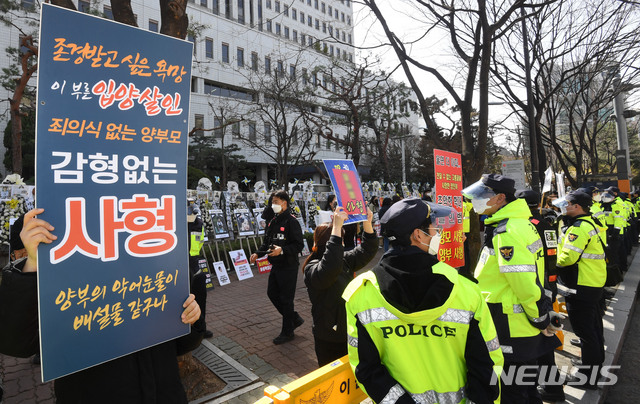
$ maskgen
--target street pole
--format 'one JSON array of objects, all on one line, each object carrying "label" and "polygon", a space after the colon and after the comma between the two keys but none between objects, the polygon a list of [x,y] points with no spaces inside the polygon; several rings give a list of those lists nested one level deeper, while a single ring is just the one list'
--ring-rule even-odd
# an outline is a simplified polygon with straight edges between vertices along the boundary
[{"label": "street pole", "polygon": [[402,137],[401,140],[401,146],[402,150],[401,150],[402,170],[402,182],[406,184],[406,175],[405,156],[405,148],[404,137]]},{"label": "street pole", "polygon": [[527,115],[530,145],[531,171],[532,169],[531,177],[532,181],[531,188],[539,193],[540,187],[538,151],[537,132],[535,122],[535,113],[533,103],[533,97],[531,83],[530,62],[529,57],[528,38],[526,24],[526,17],[525,8],[521,9],[522,20],[523,48],[525,72],[525,80],[527,99]]},{"label": "street pole", "polygon": [[624,96],[621,87],[621,80],[618,75],[614,80],[614,88],[617,93],[614,98],[614,112],[615,116],[618,148],[616,152],[618,180],[618,188],[623,192],[630,192],[630,162],[628,140],[626,121],[624,114]]}]

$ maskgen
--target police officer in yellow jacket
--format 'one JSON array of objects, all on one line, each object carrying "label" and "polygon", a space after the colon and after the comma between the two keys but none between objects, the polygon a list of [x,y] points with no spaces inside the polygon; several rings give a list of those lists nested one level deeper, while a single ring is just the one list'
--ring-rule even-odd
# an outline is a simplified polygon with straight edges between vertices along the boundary
[{"label": "police officer in yellow jacket", "polygon": [[377,266],[353,280],[346,288],[343,297],[346,301],[349,361],[360,386],[375,402],[394,403],[459,403],[463,402],[486,403],[494,402],[499,396],[498,380],[503,358],[491,316],[478,287],[471,281],[458,274],[456,270],[436,258],[439,242],[439,226],[448,227],[441,222],[450,215],[452,209],[414,198],[406,198],[394,204],[381,219],[383,233],[389,238],[392,247],[382,258]]},{"label": "police officer in yellow jacket", "polygon": [[[205,234],[204,231],[204,224],[200,216],[200,210],[193,199],[188,198],[187,203],[187,217],[189,240],[188,238],[189,258],[189,267],[191,278],[192,292],[195,296],[199,306],[203,308],[201,318],[205,325],[207,289],[206,288],[206,274],[201,271],[199,267],[199,262],[201,258],[201,250],[204,243]],[[210,330],[205,330],[204,338],[211,338],[213,335]]]},{"label": "police officer in yellow jacket", "polygon": [[606,230],[599,221],[590,215],[591,197],[586,193],[575,191],[566,195],[567,204],[566,215],[573,219],[572,225],[567,229],[558,257],[557,266],[560,278],[570,291],[569,295],[565,297],[570,322],[574,331],[581,341],[582,359],[582,365],[578,371],[577,376],[587,380],[586,384],[575,380],[575,387],[581,387],[591,389],[597,388],[596,379],[604,360],[604,345],[603,326],[599,305],[607,275],[604,249],[606,237]]},{"label": "police officer in yellow jacket", "polygon": [[[515,199],[514,179],[494,174],[483,174],[480,180],[462,191],[471,201],[476,213],[489,215],[485,220],[485,242],[474,274],[485,297],[496,327],[504,357],[506,371],[516,371],[523,366],[535,366],[537,358],[558,346],[558,339],[550,338],[559,329],[550,323],[550,316],[555,316],[550,299],[545,294],[543,288],[544,272],[543,245],[534,225],[529,221],[530,211],[524,199]],[[504,403],[520,403],[541,402],[535,383],[524,386],[503,383],[501,395]]]}]

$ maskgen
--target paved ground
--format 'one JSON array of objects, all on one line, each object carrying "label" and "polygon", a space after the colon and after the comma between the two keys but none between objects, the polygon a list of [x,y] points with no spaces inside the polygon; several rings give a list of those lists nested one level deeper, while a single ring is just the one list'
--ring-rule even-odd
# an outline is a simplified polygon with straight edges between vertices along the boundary
[{"label": "paved ground", "polygon": [[[232,284],[216,288],[208,294],[207,309],[207,325],[214,335],[209,341],[254,373],[267,385],[281,386],[317,368],[311,331],[310,302],[300,275],[295,303],[296,309],[306,321],[296,332],[296,338],[291,342],[277,347],[270,341],[280,332],[281,318],[269,301],[266,294],[268,276],[259,274],[254,269],[254,278],[238,282],[235,274],[231,274]],[[611,391],[606,403],[636,402],[640,376],[640,357],[635,338],[640,335],[640,320],[628,321],[636,304],[635,297],[640,270],[640,259],[634,261],[624,283],[613,300],[605,318],[605,338],[607,345],[607,363],[613,363],[623,351],[621,378]],[[40,382],[39,366],[31,364],[28,359],[16,359],[0,355],[0,370],[5,386],[5,399],[3,404],[24,403],[54,403],[52,383],[44,384]],[[568,403],[604,403],[604,389],[586,394],[580,390],[565,388]],[[222,401],[234,404],[251,403],[262,397],[262,388],[257,388],[233,398]],[[556,355],[558,365],[569,364],[570,358],[579,354],[578,349],[566,343],[566,351]],[[630,344],[625,344],[625,350],[621,350],[624,331],[628,324]],[[569,330],[567,338],[573,337]],[[637,310],[635,316],[640,316]]]}]

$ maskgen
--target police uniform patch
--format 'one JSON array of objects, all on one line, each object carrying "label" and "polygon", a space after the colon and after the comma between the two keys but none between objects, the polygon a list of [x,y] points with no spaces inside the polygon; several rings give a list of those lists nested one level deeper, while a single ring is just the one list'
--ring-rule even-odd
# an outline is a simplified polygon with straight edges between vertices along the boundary
[{"label": "police uniform patch", "polygon": [[514,250],[513,246],[504,246],[506,247],[501,247],[499,250],[501,255],[506,261],[510,261],[513,257],[513,254]]},{"label": "police uniform patch", "polygon": [[570,242],[574,242],[578,237],[578,235],[571,233],[568,235],[568,239]]}]

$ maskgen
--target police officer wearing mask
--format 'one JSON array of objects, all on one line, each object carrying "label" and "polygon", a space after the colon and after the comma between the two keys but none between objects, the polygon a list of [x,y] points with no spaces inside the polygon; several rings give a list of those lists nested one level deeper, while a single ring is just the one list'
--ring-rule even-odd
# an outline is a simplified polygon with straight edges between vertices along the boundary
[{"label": "police officer wearing mask", "polygon": [[582,357],[582,365],[576,374],[577,377],[588,379],[588,383],[576,383],[575,387],[597,389],[597,383],[592,383],[604,361],[604,342],[602,318],[600,314],[600,302],[607,275],[603,238],[606,231],[599,221],[591,216],[590,211],[592,200],[591,196],[583,192],[575,191],[567,195],[566,215],[574,219],[573,223],[567,230],[559,252],[557,264],[560,277],[571,293],[565,298],[570,322],[574,331],[581,341]]},{"label": "police officer wearing mask", "polygon": [[[544,277],[543,245],[534,225],[529,220],[531,213],[525,200],[515,198],[514,179],[494,174],[483,174],[480,180],[462,191],[463,195],[470,199],[477,213],[489,215],[485,221],[485,242],[474,274],[480,288],[485,296],[496,327],[504,358],[507,371],[515,371],[522,366],[535,366],[538,358],[558,346],[558,338],[548,338],[561,328],[550,322],[550,317],[556,317],[550,299],[545,295],[543,287]],[[536,386],[522,386],[502,383],[502,401],[509,403],[527,403],[541,401]]]},{"label": "police officer wearing mask", "polygon": [[415,198],[406,198],[392,205],[381,219],[382,231],[390,240],[391,247],[373,269],[359,276],[348,285],[343,294],[346,304],[349,359],[358,383],[375,402],[404,403],[427,402],[460,402],[489,403],[498,398],[499,392],[498,379],[503,359],[490,313],[477,285],[457,273],[455,269],[437,259],[440,229],[454,225],[444,220],[450,216],[453,209]]},{"label": "police officer wearing mask", "polygon": [[[539,193],[530,189],[522,189],[515,192],[516,198],[525,200],[529,208],[532,216],[528,219],[536,228],[543,244],[544,260],[545,271],[544,284],[545,294],[550,298],[552,302],[555,302],[557,293],[557,274],[556,269],[557,249],[558,245],[557,238],[557,233],[554,227],[541,215],[540,204],[541,197]],[[559,376],[555,362],[554,350],[550,350],[538,359],[538,365],[542,365],[546,366],[544,373],[542,374],[543,380],[559,380]],[[563,390],[563,386],[555,383],[550,383],[539,386],[538,391],[541,395],[542,401],[565,401],[565,396]]]}]

